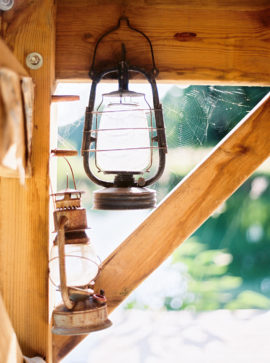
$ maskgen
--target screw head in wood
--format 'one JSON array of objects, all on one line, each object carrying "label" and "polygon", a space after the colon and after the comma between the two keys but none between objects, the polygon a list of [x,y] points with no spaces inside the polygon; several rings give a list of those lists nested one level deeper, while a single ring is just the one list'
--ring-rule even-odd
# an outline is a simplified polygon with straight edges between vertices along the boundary
[{"label": "screw head in wood", "polygon": [[5,11],[7,11],[11,9],[14,5],[14,0],[0,0],[0,10]]},{"label": "screw head in wood", "polygon": [[33,53],[28,54],[26,58],[26,64],[28,68],[33,69],[39,69],[43,64],[43,59],[42,55],[36,52],[31,52]]}]

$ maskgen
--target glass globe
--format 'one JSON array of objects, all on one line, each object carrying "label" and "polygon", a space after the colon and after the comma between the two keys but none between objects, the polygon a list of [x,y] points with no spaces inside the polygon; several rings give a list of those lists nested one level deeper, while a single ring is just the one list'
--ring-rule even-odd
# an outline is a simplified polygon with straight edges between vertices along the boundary
[{"label": "glass globe", "polygon": [[[65,244],[65,257],[66,273],[67,287],[75,287],[84,286],[88,284],[97,276],[99,268],[99,260],[93,248],[90,244]],[[49,265],[50,271],[50,277],[54,285],[60,286],[59,264],[59,260],[58,245],[54,245],[51,250]]]},{"label": "glass globe", "polygon": [[151,156],[150,141],[146,109],[144,95],[129,92],[137,96],[133,97],[119,97],[118,100],[115,96],[113,102],[110,102],[113,98],[107,97],[107,103],[102,112],[99,124],[99,132],[97,133],[96,154],[96,164],[99,169],[106,173],[119,173],[123,172],[138,173],[142,173],[150,167],[151,163]]}]

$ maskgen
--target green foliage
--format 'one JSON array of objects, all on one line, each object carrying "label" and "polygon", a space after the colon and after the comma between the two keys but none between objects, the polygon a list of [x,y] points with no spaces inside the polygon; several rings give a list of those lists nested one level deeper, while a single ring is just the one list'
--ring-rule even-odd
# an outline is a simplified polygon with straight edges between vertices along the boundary
[{"label": "green foliage", "polygon": [[[172,262],[173,264],[181,262],[187,265],[189,278],[188,290],[195,298],[191,301],[185,299],[181,308],[181,309],[185,308],[197,310],[210,310],[220,308],[232,298],[230,291],[237,288],[241,285],[242,281],[240,277],[225,275],[228,271],[228,267],[233,257],[224,250],[208,250],[206,245],[201,243],[194,237],[187,241],[174,252]],[[167,297],[166,304],[167,308],[172,309],[171,304],[171,299]]]},{"label": "green foliage", "polygon": [[206,310],[214,308],[269,308],[270,296],[270,286],[266,285],[267,288],[262,288],[264,280],[269,276],[270,254],[270,176],[266,174],[255,174],[244,183],[233,196],[228,199],[225,204],[194,233],[193,237],[184,243],[173,255],[173,263],[182,262],[188,266],[188,272],[190,276],[189,289],[196,297],[194,303],[185,303],[185,307],[192,307],[197,310]]},{"label": "green foliage", "polygon": [[[223,207],[223,210],[213,216],[193,234],[200,240],[207,244],[210,249],[219,249],[226,248],[229,253],[233,255],[233,261],[228,272],[238,275],[244,278],[253,279],[259,277],[264,277],[270,265],[270,230],[269,226],[270,206],[270,175],[261,175],[255,174],[239,188],[233,196],[227,200]],[[255,200],[252,192],[256,185],[260,181],[265,182],[265,189]]]},{"label": "green foliage", "polygon": [[270,299],[260,294],[253,291],[252,291],[247,290],[240,293],[235,300],[231,301],[224,306],[226,307],[224,308],[233,310],[240,309],[251,309],[249,308],[258,309],[269,309],[270,307]]},{"label": "green foliage", "polygon": [[[187,296],[180,307],[176,309],[172,307],[173,298],[167,296],[165,300],[165,305],[168,310],[191,309],[196,311],[209,310],[224,308],[230,309],[253,308],[270,309],[270,299],[257,292],[248,290],[241,291],[243,283],[243,278],[230,275],[229,270],[233,258],[234,257],[225,250],[208,250],[206,245],[200,242],[194,237],[192,237],[176,250],[173,256],[172,264],[183,263],[188,266],[188,292]],[[194,297],[190,301],[190,294]]]},{"label": "green foliage", "polygon": [[84,117],[79,120],[78,120],[71,124],[65,126],[59,127],[58,131],[59,139],[59,143],[61,144],[62,142],[67,143],[71,145],[78,151],[80,151],[82,139],[84,124]]}]

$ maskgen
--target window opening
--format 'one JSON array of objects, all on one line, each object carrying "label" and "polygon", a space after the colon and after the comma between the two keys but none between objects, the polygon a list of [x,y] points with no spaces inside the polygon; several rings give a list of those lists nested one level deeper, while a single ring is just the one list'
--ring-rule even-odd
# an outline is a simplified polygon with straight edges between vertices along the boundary
[{"label": "window opening", "polygon": [[[269,229],[270,201],[270,163],[268,159],[239,189],[232,197],[216,210],[214,214],[158,269],[131,295],[123,305],[128,308],[202,311],[224,308],[230,309],[253,308],[270,309],[270,278],[267,271],[270,261],[270,233]],[[167,139],[169,151],[167,157],[166,169],[161,179],[153,186],[157,191],[159,202],[195,166],[199,163],[220,140],[269,92],[270,88],[254,87],[193,86],[181,87],[177,85],[159,84],[158,88],[163,108]],[[119,245],[148,215],[149,210],[131,211],[91,211],[91,194],[98,187],[89,181],[84,172],[81,158],[71,160],[79,188],[87,191],[83,204],[88,208],[89,223],[93,228],[91,238],[102,260]],[[58,124],[58,148],[74,147],[80,152],[85,108],[88,101],[90,84],[59,84],[57,90],[59,94],[80,94],[81,100],[78,104],[57,104]],[[58,161],[58,190],[65,186],[62,161]],[[101,93],[113,91],[113,84],[103,84],[97,98],[97,103]],[[135,91],[140,90],[140,85],[132,84],[130,88]],[[144,92],[150,103],[149,92],[146,84]]]}]

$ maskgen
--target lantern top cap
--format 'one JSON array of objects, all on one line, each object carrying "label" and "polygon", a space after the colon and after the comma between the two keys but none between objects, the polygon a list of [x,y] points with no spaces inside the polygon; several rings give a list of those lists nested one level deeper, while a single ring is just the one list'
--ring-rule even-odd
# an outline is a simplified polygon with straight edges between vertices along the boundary
[{"label": "lantern top cap", "polygon": [[135,91],[125,90],[118,90],[116,91],[115,91],[103,94],[102,96],[105,97],[130,97],[134,98],[137,97],[137,98],[141,97],[145,97],[145,94],[136,92]]}]

